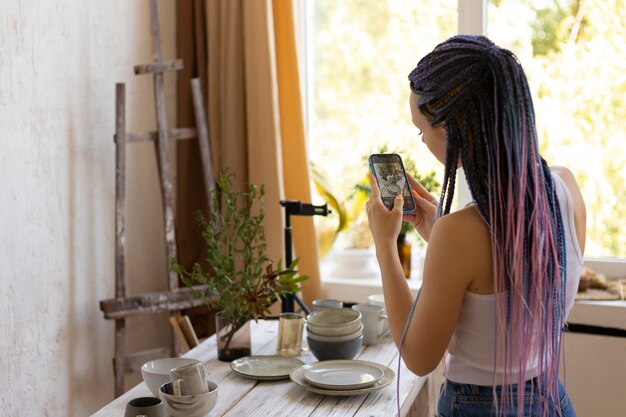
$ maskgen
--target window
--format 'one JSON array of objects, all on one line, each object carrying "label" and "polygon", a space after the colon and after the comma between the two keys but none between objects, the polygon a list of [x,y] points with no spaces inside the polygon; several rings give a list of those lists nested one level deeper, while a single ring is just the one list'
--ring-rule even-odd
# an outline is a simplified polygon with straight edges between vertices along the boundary
[{"label": "window", "polygon": [[318,0],[307,3],[307,95],[309,151],[314,165],[323,172],[345,198],[367,173],[365,161],[367,155],[385,145],[414,160],[420,172],[435,171],[441,179],[441,168],[421,142],[411,122],[408,104],[408,83],[406,77],[417,61],[439,42],[459,32],[459,25],[464,33],[481,33],[484,29],[496,43],[515,52],[525,68],[533,94],[542,154],[552,164],[565,164],[575,173],[585,196],[588,212],[588,235],[586,255],[597,257],[626,257],[626,234],[620,230],[626,222],[626,154],[621,148],[626,141],[626,83],[623,68],[626,57],[626,8],[620,0],[490,0],[477,7],[474,0],[419,1]]},{"label": "window", "polygon": [[626,223],[626,156],[623,147],[626,142],[626,78],[623,73],[626,60],[626,7],[622,0],[490,0],[488,7],[488,34],[496,43],[513,51],[521,61],[528,78],[534,101],[538,132],[542,154],[550,164],[564,164],[574,172],[583,192],[587,207],[587,238],[586,255],[593,257],[626,257],[626,233],[623,228]]},{"label": "window", "polygon": [[353,191],[356,184],[363,181],[368,171],[366,158],[370,153],[378,151],[384,146],[402,153],[404,158],[413,160],[420,168],[420,172],[442,171],[440,166],[426,149],[410,120],[408,75],[420,57],[424,55],[439,41],[457,33],[456,0],[428,0],[417,2],[400,1],[342,0],[318,0],[307,3],[307,91],[309,154],[316,168],[329,180],[340,195],[340,200],[346,200]]}]

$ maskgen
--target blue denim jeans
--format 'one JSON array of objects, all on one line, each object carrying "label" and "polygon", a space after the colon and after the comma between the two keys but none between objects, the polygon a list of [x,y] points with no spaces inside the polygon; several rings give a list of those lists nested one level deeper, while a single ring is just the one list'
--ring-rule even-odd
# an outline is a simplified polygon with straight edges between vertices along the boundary
[{"label": "blue denim jeans", "polygon": [[[438,417],[488,417],[497,416],[494,407],[492,386],[483,386],[468,384],[461,384],[450,381],[446,381],[441,387],[438,405]],[[565,389],[559,381],[559,395],[561,415],[553,404],[550,405],[548,416],[577,417]],[[531,399],[531,388],[534,380],[528,380],[525,386],[525,394],[524,417],[539,416],[538,403],[537,383],[534,379],[535,391]],[[503,415],[507,417],[522,417],[517,415],[517,401],[514,402]],[[517,392],[517,386],[513,387],[513,400],[516,400]],[[502,388],[497,386],[496,392],[499,397]]]}]

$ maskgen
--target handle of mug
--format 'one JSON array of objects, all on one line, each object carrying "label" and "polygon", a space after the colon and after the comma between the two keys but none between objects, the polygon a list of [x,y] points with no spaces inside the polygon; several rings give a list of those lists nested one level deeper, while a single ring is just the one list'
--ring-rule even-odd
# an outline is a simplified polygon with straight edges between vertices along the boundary
[{"label": "handle of mug", "polygon": [[184,379],[180,378],[175,380],[172,383],[172,385],[175,397],[176,396],[181,396],[181,385]]},{"label": "handle of mug", "polygon": [[382,337],[381,338],[387,335],[390,331],[389,323],[387,314],[386,313],[382,313],[380,317],[380,320],[384,320],[384,323],[382,328],[381,335],[378,337]]}]

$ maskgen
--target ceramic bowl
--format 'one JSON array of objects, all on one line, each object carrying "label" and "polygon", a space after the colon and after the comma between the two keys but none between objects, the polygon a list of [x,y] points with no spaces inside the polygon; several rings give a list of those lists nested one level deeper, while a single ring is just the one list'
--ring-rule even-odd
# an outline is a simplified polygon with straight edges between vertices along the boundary
[{"label": "ceramic bowl", "polygon": [[186,395],[176,396],[173,391],[172,382],[164,383],[160,388],[160,397],[163,402],[165,411],[168,416],[175,417],[204,417],[214,408],[217,402],[218,391],[218,387],[216,383],[207,379],[209,391],[204,393],[193,395]]},{"label": "ceramic bowl", "polygon": [[169,373],[171,369],[181,366],[198,363],[202,362],[196,359],[186,358],[174,357],[172,358],[163,358],[150,361],[142,365],[141,370],[142,376],[144,381],[152,393],[157,397],[159,397],[159,388],[165,383],[170,381]]},{"label": "ceramic bowl", "polygon": [[361,324],[357,331],[346,335],[340,336],[327,336],[319,335],[307,329],[307,335],[312,339],[324,342],[335,342],[346,341],[354,339],[362,335],[363,331],[363,325]]},{"label": "ceramic bowl", "polygon": [[313,312],[307,316],[307,330],[322,336],[344,336],[356,332],[361,325],[361,312],[345,308],[334,308]]},{"label": "ceramic bowl", "polygon": [[349,359],[354,359],[358,353],[362,343],[363,335],[361,335],[356,338],[350,340],[335,342],[321,341],[313,339],[309,336],[307,338],[309,348],[315,357],[320,361],[325,360]]}]

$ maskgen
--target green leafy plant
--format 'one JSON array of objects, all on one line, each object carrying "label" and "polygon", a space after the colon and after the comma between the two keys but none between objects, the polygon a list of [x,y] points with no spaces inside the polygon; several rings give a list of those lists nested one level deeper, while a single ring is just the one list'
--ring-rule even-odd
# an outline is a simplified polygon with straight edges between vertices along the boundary
[{"label": "green leafy plant", "polygon": [[[300,291],[299,283],[309,278],[299,274],[296,269],[298,258],[283,270],[280,259],[275,270],[272,262],[266,255],[266,241],[263,223],[264,216],[263,207],[264,188],[249,183],[245,192],[232,189],[232,174],[228,172],[221,172],[217,181],[217,188],[210,197],[211,211],[207,219],[200,211],[195,215],[202,230],[202,236],[207,246],[207,260],[210,270],[206,271],[197,262],[189,272],[174,258],[170,258],[170,266],[193,291],[195,296],[203,297],[209,307],[220,312],[225,317],[233,320],[234,325],[226,336],[231,338],[238,329],[251,319],[265,318],[270,306],[282,296]],[[205,285],[206,289],[202,291],[195,289],[196,285]]]}]

